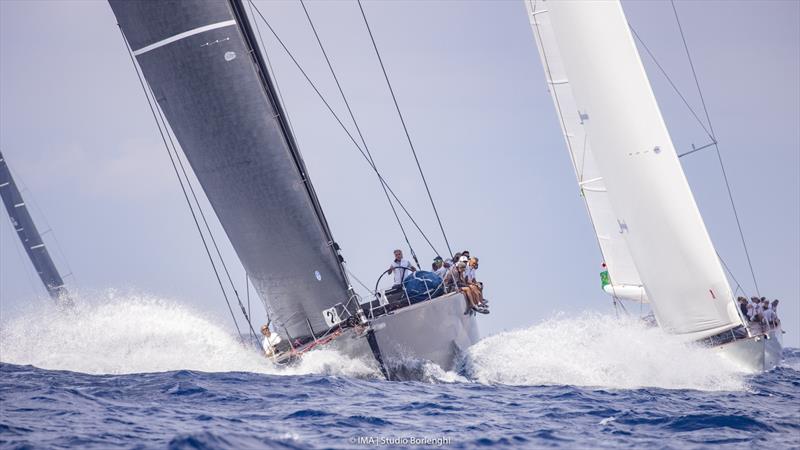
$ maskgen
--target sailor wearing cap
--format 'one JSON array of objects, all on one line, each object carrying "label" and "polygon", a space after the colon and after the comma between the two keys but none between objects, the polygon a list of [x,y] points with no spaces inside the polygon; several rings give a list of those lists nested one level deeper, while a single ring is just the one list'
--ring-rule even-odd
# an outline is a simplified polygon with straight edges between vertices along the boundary
[{"label": "sailor wearing cap", "polygon": [[433,261],[432,266],[434,273],[438,276],[443,279],[446,275],[448,270],[445,266],[444,262],[441,256],[436,256]]}]

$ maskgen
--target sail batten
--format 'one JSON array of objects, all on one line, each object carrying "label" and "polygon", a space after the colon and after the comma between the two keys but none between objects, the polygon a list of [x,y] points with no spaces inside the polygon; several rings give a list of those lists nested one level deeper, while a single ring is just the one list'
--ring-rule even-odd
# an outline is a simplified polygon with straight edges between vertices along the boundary
[{"label": "sail batten", "polygon": [[269,78],[258,62],[258,46],[248,40],[247,18],[241,14],[241,3],[199,0],[137,1],[109,0],[131,49],[141,49],[136,60],[162,111],[257,292],[272,313],[275,328],[295,337],[319,334],[328,329],[321,311],[348,300],[348,286],[327,225],[290,132],[283,122],[283,112]]},{"label": "sail batten", "polygon": [[134,56],[138,56],[152,50],[179,40],[207,31],[228,26],[236,25],[236,20],[227,20],[221,22],[205,25],[174,35],[133,51]]},{"label": "sail batten", "polygon": [[[638,275],[638,282],[631,283],[615,274],[617,264],[607,259],[612,285],[637,284],[643,286],[660,326],[668,332],[698,340],[741,325],[732,293],[680,164],[621,7],[619,1],[581,2],[549,0],[534,2],[546,6],[546,12],[534,16],[534,29],[542,58],[561,68],[569,79],[568,90],[551,86],[557,106],[569,95],[569,107],[580,112],[580,120],[590,141],[593,161],[607,191],[604,196],[609,229],[601,234],[611,237],[619,253]],[[590,195],[586,196],[591,216],[595,218]],[[537,10],[533,1],[527,1],[529,11]]]}]

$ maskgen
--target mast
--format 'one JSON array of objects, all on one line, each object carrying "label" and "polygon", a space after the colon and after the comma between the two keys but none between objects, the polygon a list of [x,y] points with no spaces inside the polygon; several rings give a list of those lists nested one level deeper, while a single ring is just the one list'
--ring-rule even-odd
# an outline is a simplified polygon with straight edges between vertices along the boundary
[{"label": "mast", "polygon": [[249,24],[241,1],[218,2],[199,0],[157,2],[110,0],[112,9],[152,92],[262,301],[268,306],[278,330],[294,338],[323,333],[328,327],[321,312],[349,299],[349,284],[337,249],[280,104]]},{"label": "mast", "polygon": [[548,16],[561,62],[587,133],[591,140],[594,161],[605,186],[616,223],[616,232],[623,237],[659,324],[665,331],[692,339],[702,339],[742,325],[730,288],[679,161],[634,42],[619,1],[581,2],[551,0],[537,2]]},{"label": "mast", "polygon": [[28,256],[45,288],[52,299],[58,301],[68,301],[68,296],[63,280],[52,259],[31,216],[1,151],[0,153],[0,194],[12,224]]}]

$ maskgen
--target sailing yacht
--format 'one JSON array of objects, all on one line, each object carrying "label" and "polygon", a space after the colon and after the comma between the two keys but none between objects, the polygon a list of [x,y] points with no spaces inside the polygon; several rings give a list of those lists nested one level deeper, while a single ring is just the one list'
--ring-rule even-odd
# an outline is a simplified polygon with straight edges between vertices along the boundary
[{"label": "sailing yacht", "polygon": [[180,145],[262,302],[270,313],[274,329],[291,347],[286,354],[293,357],[313,348],[330,344],[349,356],[371,358],[388,379],[399,378],[406,359],[428,360],[450,370],[458,354],[478,340],[478,330],[475,315],[468,312],[465,295],[455,292],[416,302],[406,297],[375,300],[363,303],[352,287],[339,245],[335,242],[294,137],[276,87],[248,18],[242,0],[217,1],[191,0],[158,2],[112,0],[109,2],[146,85]]},{"label": "sailing yacht", "polygon": [[662,116],[619,1],[592,1],[524,0],[550,91],[583,198],[592,223],[607,270],[603,275],[603,289],[615,299],[649,304],[659,325],[663,330],[686,340],[705,344],[751,371],[769,370],[780,362],[782,330],[753,327],[741,315],[732,290],[698,209]]},{"label": "sailing yacht", "polygon": [[13,177],[5,157],[0,151],[0,196],[4,204],[12,225],[19,238],[21,243],[39,278],[50,297],[60,306],[71,306],[72,302],[62,277],[53,261]]}]

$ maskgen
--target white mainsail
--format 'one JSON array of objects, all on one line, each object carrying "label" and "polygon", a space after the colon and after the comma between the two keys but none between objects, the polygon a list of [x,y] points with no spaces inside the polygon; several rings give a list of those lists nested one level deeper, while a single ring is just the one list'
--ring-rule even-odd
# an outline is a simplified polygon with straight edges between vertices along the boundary
[{"label": "white mainsail", "polygon": [[614,297],[643,302],[647,301],[640,277],[632,259],[623,235],[619,233],[617,218],[612,209],[606,186],[600,173],[597,168],[586,128],[573,94],[559,54],[554,33],[546,10],[541,9],[541,2],[526,1],[532,25],[549,88],[575,171],[581,194],[584,199],[609,275],[610,283],[604,285],[604,290]]},{"label": "white mainsail", "polygon": [[[563,78],[550,80],[556,82],[569,81],[570,105],[561,104],[561,109],[574,109],[591,139],[593,160],[603,183],[614,218],[615,233],[622,237],[660,326],[666,331],[693,339],[700,339],[726,331],[742,324],[728,283],[683,172],[631,34],[620,3],[616,1],[526,1],[536,38],[551,67],[555,59],[561,67]],[[546,20],[551,35],[543,40],[537,27]],[[594,220],[594,207],[586,200]],[[559,89],[557,103],[564,93]],[[565,125],[568,134],[575,131]],[[573,148],[574,138],[568,141]]]}]

